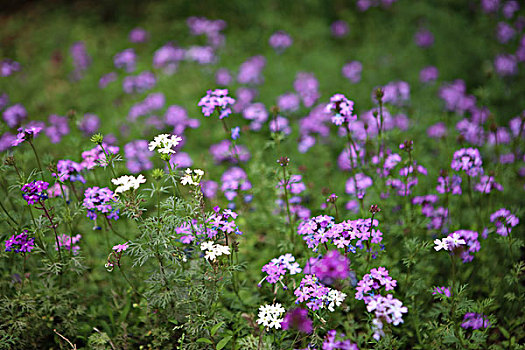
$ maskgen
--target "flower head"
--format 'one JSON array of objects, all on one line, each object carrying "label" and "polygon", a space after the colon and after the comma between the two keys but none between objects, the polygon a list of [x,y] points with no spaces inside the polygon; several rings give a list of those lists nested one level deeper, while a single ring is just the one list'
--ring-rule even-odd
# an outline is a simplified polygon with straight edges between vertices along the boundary
[{"label": "flower head", "polygon": [[278,329],[281,328],[281,325],[284,320],[281,316],[286,310],[282,307],[280,303],[270,305],[270,304],[261,305],[259,308],[257,323],[261,324],[265,327]]},{"label": "flower head", "polygon": [[113,184],[117,186],[116,190],[115,188],[115,193],[119,193],[126,192],[132,189],[134,189],[134,190],[139,188],[140,184],[145,183],[146,181],[145,177],[141,174],[136,177],[129,175],[125,175],[120,177],[116,179],[111,180]]},{"label": "flower head", "polygon": [[47,190],[49,186],[49,182],[41,181],[33,181],[26,184],[20,189],[23,193],[23,197],[29,205],[33,205],[38,202],[46,200],[48,197]]},{"label": "flower head", "polygon": [[158,134],[154,139],[154,140],[149,143],[149,151],[157,150],[161,154],[169,154],[176,153],[174,149],[182,140],[182,138],[176,135],[164,134]]},{"label": "flower head", "polygon": [[232,112],[230,106],[235,103],[235,99],[228,96],[228,89],[217,89],[215,90],[208,90],[206,95],[202,98],[198,104],[202,109],[202,113],[207,117],[211,116],[215,110],[219,110],[219,120],[228,117]]},{"label": "flower head", "polygon": [[35,240],[33,237],[29,237],[28,230],[24,230],[21,234],[12,235],[9,239],[5,241],[5,251],[8,252],[14,251],[16,253],[29,253],[35,246]]}]

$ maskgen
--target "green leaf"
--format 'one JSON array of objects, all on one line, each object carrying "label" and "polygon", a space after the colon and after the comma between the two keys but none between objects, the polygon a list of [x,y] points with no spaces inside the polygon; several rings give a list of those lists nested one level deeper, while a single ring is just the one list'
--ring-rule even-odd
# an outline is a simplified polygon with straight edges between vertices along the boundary
[{"label": "green leaf", "polygon": [[501,332],[505,338],[509,339],[510,337],[510,335],[507,330],[500,326],[501,327],[498,327]]},{"label": "green leaf", "polygon": [[210,339],[204,338],[200,338],[196,340],[196,342],[201,343],[213,344],[213,343]]},{"label": "green leaf", "polygon": [[212,337],[215,336],[215,335],[220,327],[225,323],[223,322],[219,322],[219,323],[212,327],[210,331],[210,333]]},{"label": "green leaf", "polygon": [[226,336],[220,341],[219,342],[216,347],[216,350],[220,350],[223,349],[230,340],[233,337],[231,336]]}]

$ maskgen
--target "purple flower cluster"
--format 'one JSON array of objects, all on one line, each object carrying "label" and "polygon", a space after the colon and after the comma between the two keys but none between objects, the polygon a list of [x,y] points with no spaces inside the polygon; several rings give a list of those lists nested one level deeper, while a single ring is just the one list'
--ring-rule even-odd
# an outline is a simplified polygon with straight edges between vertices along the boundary
[{"label": "purple flower cluster", "polygon": [[82,167],[88,169],[92,169],[97,166],[106,166],[107,164],[106,153],[105,155],[104,150],[110,154],[117,154],[119,151],[119,147],[109,145],[103,142],[102,146],[98,145],[92,149],[82,152],[82,156],[83,160],[81,163]]},{"label": "purple flower cluster", "polygon": [[21,65],[17,62],[10,59],[7,59],[0,61],[0,76],[2,77],[6,77],[11,75],[15,72],[20,71],[21,67]]},{"label": "purple flower cluster", "polygon": [[153,168],[153,164],[150,159],[154,153],[148,149],[148,140],[135,140],[128,143],[124,146],[124,152],[126,160],[127,160],[126,165],[130,172],[134,174]]},{"label": "purple flower cluster", "polygon": [[135,76],[128,76],[124,78],[123,83],[123,88],[124,92],[129,94],[134,93],[141,93],[148,90],[152,89],[156,83],[156,79],[154,73],[147,71],[145,71]]},{"label": "purple flower cluster", "polygon": [[134,49],[126,49],[121,52],[115,54],[113,61],[116,68],[120,68],[124,69],[127,73],[130,73],[134,71],[136,67],[136,62],[137,56]]},{"label": "purple flower cluster", "polygon": [[273,48],[278,52],[282,53],[284,50],[292,45],[293,41],[290,35],[287,33],[283,31],[276,31],[269,39],[269,45]]},{"label": "purple flower cluster", "polygon": [[327,332],[327,333],[324,339],[323,338],[322,350],[359,350],[358,346],[350,341],[349,339],[344,339],[346,334],[342,333],[338,334],[336,330],[331,330]]},{"label": "purple flower cluster", "polygon": [[459,230],[452,233],[448,235],[451,237],[455,234],[459,235],[459,239],[463,239],[466,245],[464,250],[460,251],[460,256],[462,259],[463,263],[471,262],[474,258],[473,254],[479,251],[481,247],[478,238],[478,232],[467,230]]},{"label": "purple flower cluster", "polygon": [[473,95],[466,95],[466,86],[464,80],[456,80],[451,83],[444,83],[439,92],[439,96],[445,103],[445,108],[449,111],[455,112],[462,115],[465,111],[470,111],[475,109],[476,99]]},{"label": "purple flower cluster", "polygon": [[435,287],[432,292],[432,295],[440,295],[444,297],[450,298],[451,297],[451,293],[450,288],[442,286],[443,287]]},{"label": "purple flower cluster", "polygon": [[91,64],[91,57],[88,55],[85,43],[81,41],[77,41],[70,48],[70,53],[73,59],[73,64],[75,68],[73,73],[73,77],[76,81],[81,78],[83,73]]},{"label": "purple flower cluster", "polygon": [[416,45],[422,48],[427,48],[432,46],[434,42],[434,37],[432,33],[427,29],[421,28],[423,29],[418,30],[415,35],[414,38]]},{"label": "purple flower cluster", "polygon": [[19,128],[18,131],[16,138],[12,143],[12,146],[17,146],[26,141],[30,141],[31,140],[40,133],[43,128],[43,123],[41,122],[36,122],[36,121],[30,123],[24,127]]},{"label": "purple flower cluster", "polygon": [[10,128],[14,128],[21,124],[21,122],[27,118],[27,112],[23,105],[21,104],[15,104],[5,109],[3,113],[3,119]]},{"label": "purple flower cluster", "polygon": [[143,43],[147,41],[149,36],[147,31],[144,29],[140,27],[136,27],[130,31],[128,38],[129,41],[133,43]]},{"label": "purple flower cluster", "polygon": [[[389,103],[393,105],[403,105],[410,100],[410,86],[407,82],[401,81],[393,81],[382,87],[381,88],[383,92],[382,103]],[[378,103],[376,95],[377,88],[375,88],[372,93],[372,100],[374,103]]]},{"label": "purple flower cluster", "polygon": [[156,50],[153,56],[153,67],[157,69],[163,69],[164,73],[168,74],[172,74],[176,71],[179,62],[185,58],[186,53],[184,49],[174,46],[170,43],[169,43]]},{"label": "purple flower cluster", "polygon": [[237,75],[237,80],[240,84],[244,84],[257,85],[263,83],[264,79],[262,75],[262,71],[266,64],[266,60],[264,56],[258,55],[259,56],[254,56],[248,59],[240,65],[239,71]]},{"label": "purple flower cluster", "polygon": [[335,311],[334,306],[339,306],[346,296],[345,294],[330,288],[323,285],[315,275],[311,275],[307,274],[301,281],[299,287],[295,289],[294,294],[297,298],[295,302],[296,304],[308,301],[305,305],[313,311],[315,311],[327,307],[331,311]]},{"label": "purple flower cluster", "polygon": [[337,20],[331,24],[331,31],[333,36],[337,38],[340,38],[346,36],[349,32],[349,28],[348,23],[342,20]]},{"label": "purple flower cluster", "polygon": [[327,112],[332,114],[332,123],[338,126],[342,125],[344,122],[349,123],[357,118],[353,113],[354,102],[348,99],[342,94],[334,94],[330,99],[330,103],[325,107]]},{"label": "purple flower cluster", "polygon": [[12,235],[9,239],[5,241],[5,251],[8,252],[14,251],[16,253],[29,253],[35,246],[35,238],[28,236],[28,230],[23,230],[21,234]]},{"label": "purple flower cluster", "polygon": [[23,197],[29,205],[33,205],[39,202],[45,201],[48,197],[47,190],[49,186],[48,182],[37,180],[39,181],[33,181],[26,184],[22,186],[21,190],[23,194]]},{"label": "purple flower cluster", "polygon": [[133,122],[137,120],[140,116],[145,116],[153,112],[163,108],[165,104],[165,98],[164,94],[159,92],[160,93],[150,93],[145,99],[134,104],[130,109],[127,116],[128,120]]},{"label": "purple flower cluster", "polygon": [[69,250],[67,251],[72,251],[73,255],[77,255],[80,248],[81,247],[77,244],[82,237],[80,234],[71,237],[71,236],[64,234],[58,236],[58,241],[59,247],[58,247],[55,242],[55,250],[59,251],[59,248]]},{"label": "purple flower cluster", "polygon": [[505,237],[512,232],[512,228],[519,224],[519,219],[508,210],[504,208],[502,208],[490,215],[490,222],[494,223],[496,227],[496,233],[500,235]]},{"label": "purple flower cluster", "polygon": [[315,76],[311,73],[299,72],[296,76],[294,83],[294,89],[299,95],[305,107],[312,107],[319,98],[320,97],[319,88],[319,84]]},{"label": "purple flower cluster", "polygon": [[110,83],[116,81],[118,77],[117,73],[115,72],[109,72],[101,77],[99,80],[99,88],[102,89],[106,88]]},{"label": "purple flower cluster", "polygon": [[236,90],[237,101],[233,106],[233,111],[236,113],[241,113],[245,108],[251,104],[253,100],[257,95],[258,94],[257,90],[252,88],[241,87]]},{"label": "purple flower cluster", "polygon": [[67,117],[60,116],[56,115],[50,115],[48,118],[49,126],[45,128],[45,133],[49,138],[52,143],[57,143],[61,141],[62,137],[68,134],[70,130]]},{"label": "purple flower cluster", "polygon": [[308,310],[303,308],[297,308],[290,310],[285,314],[284,319],[281,325],[283,330],[290,330],[294,329],[300,332],[308,334],[312,332],[313,328],[313,322],[308,316]]},{"label": "purple flower cluster", "polygon": [[285,134],[285,135],[289,135],[292,131],[292,130],[289,124],[289,120],[279,115],[277,117],[272,119],[269,123],[269,128],[272,133],[281,132]]},{"label": "purple flower cluster", "polygon": [[372,186],[373,182],[371,178],[366,175],[362,173],[357,173],[348,179],[345,186],[345,193],[356,196],[359,199],[363,199],[366,194],[366,189],[371,186]]},{"label": "purple flower cluster", "polygon": [[268,119],[268,111],[263,103],[254,103],[249,105],[244,109],[243,113],[243,117],[248,120],[251,120],[250,129],[256,131],[261,130],[262,126]]},{"label": "purple flower cluster", "polygon": [[429,83],[434,81],[438,79],[439,73],[437,67],[433,66],[430,66],[423,68],[420,72],[419,76],[420,82],[425,83]]},{"label": "purple flower cluster", "polygon": [[298,95],[294,93],[284,93],[286,94],[280,95],[277,99],[277,105],[282,112],[294,112],[298,110],[300,105],[300,100]]},{"label": "purple flower cluster", "polygon": [[497,74],[501,76],[509,76],[516,75],[518,71],[518,65],[517,67],[518,62],[516,56],[509,54],[500,54],[495,57],[494,62],[494,67]]},{"label": "purple flower cluster", "polygon": [[216,109],[219,113],[219,120],[228,117],[232,112],[230,106],[235,103],[235,99],[231,98],[228,94],[228,89],[217,89],[215,90],[208,90],[206,95],[199,100],[198,106],[202,108],[202,113],[207,117],[211,116]]},{"label": "purple flower cluster", "polygon": [[472,148],[465,149],[461,149],[455,152],[451,164],[451,168],[456,171],[464,171],[467,175],[471,177],[475,177],[479,174],[483,172],[482,164],[482,160],[478,149]]},{"label": "purple flower cluster", "polygon": [[318,134],[322,137],[327,137],[330,135],[331,113],[326,112],[326,105],[322,104],[313,108],[308,115],[299,121],[299,125],[301,137],[298,148],[301,153],[304,153],[317,142],[312,134]]},{"label": "purple flower cluster", "polygon": [[228,86],[233,80],[233,78],[229,70],[225,68],[221,68],[216,71],[215,76],[216,84],[222,86]]},{"label": "purple flower cluster", "polygon": [[304,269],[306,274],[312,274],[319,278],[323,284],[331,285],[334,281],[338,279],[342,280],[347,279],[350,275],[350,260],[336,250],[329,250],[324,256],[317,258],[311,257]]},{"label": "purple flower cluster", "polygon": [[[262,282],[266,281],[271,284],[274,284],[278,282],[282,283],[282,279],[288,272],[291,276],[301,272],[302,270],[297,262],[295,262],[295,257],[289,253],[273,259],[270,262],[262,267],[262,272],[268,274],[259,282],[258,286],[261,286]],[[286,288],[283,283],[283,288],[287,289]]]},{"label": "purple flower cluster", "polygon": [[365,11],[372,7],[378,7],[382,6],[386,8],[390,7],[393,3],[397,1],[398,0],[358,0],[357,3],[357,8],[361,11]]},{"label": "purple flower cluster", "polygon": [[342,69],[342,75],[346,78],[351,82],[354,83],[358,83],[361,79],[362,67],[362,63],[358,61],[352,61],[345,64]]},{"label": "purple flower cluster", "polygon": [[463,322],[461,325],[461,327],[466,329],[470,328],[474,330],[483,328],[487,328],[491,327],[491,323],[489,322],[488,317],[482,314],[474,313],[466,313],[464,316]]},{"label": "purple flower cluster", "polygon": [[165,113],[164,120],[167,125],[173,126],[173,133],[178,135],[183,134],[186,128],[198,128],[200,124],[199,119],[189,119],[187,111],[183,107],[176,105],[172,105],[167,108]]},{"label": "purple flower cluster", "polygon": [[362,279],[358,283],[356,289],[355,299],[360,300],[364,300],[366,305],[373,299],[371,298],[379,292],[375,292],[384,286],[386,292],[394,289],[397,285],[397,281],[393,279],[389,276],[389,272],[383,267],[378,268],[372,268],[369,273],[364,275]]},{"label": "purple flower cluster", "polygon": [[117,220],[119,218],[118,214],[120,210],[112,208],[112,204],[116,201],[114,192],[107,188],[92,187],[86,189],[84,195],[83,205],[87,210],[87,217],[93,220],[97,220],[97,214],[101,214],[109,219]]},{"label": "purple flower cluster", "polygon": [[187,24],[189,28],[192,35],[205,35],[209,44],[216,47],[221,45],[224,41],[224,35],[220,32],[226,28],[226,22],[222,20],[211,20],[204,17],[189,17],[187,20]]},{"label": "purple flower cluster", "polygon": [[[251,190],[252,186],[251,182],[248,180],[247,175],[243,169],[238,167],[232,167],[224,172],[221,177],[221,190],[224,194],[227,200],[231,202],[244,191],[245,192]],[[244,194],[244,201],[247,202],[251,201],[251,194]]]},{"label": "purple flower cluster", "polygon": [[380,244],[382,240],[382,232],[372,227],[378,227],[378,221],[374,220],[372,223],[370,219],[365,219],[349,220],[336,224],[331,216],[321,215],[302,222],[301,222],[298,228],[298,233],[307,242],[307,246],[314,251],[317,251],[320,244],[330,243],[341,249],[355,253],[358,249],[364,249],[367,241],[373,244]]},{"label": "purple flower cluster", "polygon": [[69,181],[73,182],[78,181],[84,184],[86,181],[80,172],[85,168],[81,164],[70,160],[59,160],[57,163],[57,173],[53,173],[52,175],[58,178],[60,182]]},{"label": "purple flower cluster", "polygon": [[90,113],[85,113],[87,114],[84,114],[83,118],[78,125],[78,129],[83,132],[83,134],[87,136],[95,133],[99,130],[100,126],[100,120],[98,116],[94,114]]},{"label": "purple flower cluster", "polygon": [[474,189],[479,192],[487,194],[492,192],[492,190],[504,191],[503,190],[503,186],[495,181],[495,177],[487,175],[482,175],[480,178],[479,182],[474,185]]},{"label": "purple flower cluster", "polygon": [[215,163],[229,162],[234,163],[238,163],[238,161],[244,162],[248,161],[252,157],[246,146],[242,145],[233,145],[230,140],[223,140],[215,145],[210,146],[209,153],[213,156]]},{"label": "purple flower cluster", "polygon": [[215,62],[216,58],[213,48],[209,46],[190,46],[185,52],[185,60],[195,62],[202,65],[206,65]]}]

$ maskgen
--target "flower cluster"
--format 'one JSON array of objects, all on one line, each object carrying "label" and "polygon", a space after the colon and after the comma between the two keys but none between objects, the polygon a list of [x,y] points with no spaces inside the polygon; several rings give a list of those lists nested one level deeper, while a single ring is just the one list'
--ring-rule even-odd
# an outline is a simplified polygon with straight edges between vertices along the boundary
[{"label": "flower cluster", "polygon": [[210,146],[209,151],[213,158],[216,163],[229,162],[233,163],[244,162],[248,161],[252,157],[246,146],[237,144],[233,145],[233,143],[229,140],[223,140],[218,143]]},{"label": "flower cluster", "polygon": [[112,183],[118,187],[115,190],[115,194],[120,193],[126,192],[132,189],[135,190],[139,188],[140,184],[145,183],[146,181],[145,177],[141,174],[136,177],[129,175],[125,175],[118,178],[114,179],[111,180]]},{"label": "flower cluster", "polygon": [[466,313],[464,316],[463,322],[461,325],[461,327],[466,329],[470,328],[474,330],[477,329],[485,328],[489,328],[491,325],[486,315],[475,313]]},{"label": "flower cluster", "polygon": [[277,52],[282,52],[287,48],[292,45],[293,41],[289,34],[283,31],[276,31],[269,39],[269,45],[274,48]]},{"label": "flower cluster", "polygon": [[215,244],[211,241],[206,241],[208,242],[201,242],[200,247],[201,251],[203,251],[205,255],[205,259],[211,261],[215,261],[218,256],[225,255],[229,255],[231,254],[229,246],[219,245],[221,244]]},{"label": "flower cluster", "polygon": [[59,246],[55,245],[55,250],[59,251],[59,247],[63,249],[65,249],[69,251],[72,251],[73,255],[77,255],[80,248],[77,244],[82,237],[80,234],[71,237],[71,236],[64,234],[58,236],[58,242]]},{"label": "flower cluster", "polygon": [[270,304],[261,305],[259,308],[257,323],[262,325],[267,328],[273,328],[277,329],[281,328],[281,326],[284,320],[281,316],[286,310],[282,307],[280,303],[270,305]]},{"label": "flower cluster", "polygon": [[461,246],[466,244],[465,240],[461,238],[461,235],[457,232],[455,232],[442,239],[435,239],[434,242],[435,245],[434,248],[437,252],[438,251],[442,249],[448,251],[452,251],[457,248]]},{"label": "flower cluster", "polygon": [[451,176],[442,176],[438,177],[438,184],[436,188],[437,192],[442,194],[446,193],[450,193],[453,195],[461,195],[462,193],[461,182],[462,184],[462,178],[456,174]]},{"label": "flower cluster", "polygon": [[221,177],[221,190],[228,201],[230,201],[230,207],[234,206],[233,200],[237,197],[242,193],[241,191],[245,192],[243,199],[246,202],[250,202],[252,197],[247,192],[252,189],[252,183],[248,180],[246,172],[242,168],[236,167],[232,167],[223,173]]},{"label": "flower cluster", "polygon": [[112,204],[116,201],[114,192],[107,188],[92,187],[85,190],[85,197],[83,201],[83,205],[87,210],[87,217],[92,220],[96,220],[97,214],[102,214],[109,219],[117,220],[119,218],[118,214],[120,210],[112,208]]},{"label": "flower cluster", "polygon": [[48,197],[47,190],[49,186],[48,182],[37,180],[39,181],[33,181],[26,184],[22,186],[21,190],[23,194],[23,197],[29,205],[33,205],[39,202],[46,200]]},{"label": "flower cluster", "polygon": [[512,232],[512,228],[519,224],[519,219],[508,210],[504,208],[502,208],[490,215],[490,222],[494,223],[496,227],[496,233],[500,235],[505,237]]},{"label": "flower cluster", "polygon": [[16,253],[29,253],[35,246],[35,238],[28,236],[28,230],[23,230],[21,234],[12,235],[9,239],[5,241],[5,251],[8,252],[14,251]]},{"label": "flower cluster", "polygon": [[137,173],[142,171],[149,170],[153,168],[153,164],[150,158],[154,153],[148,150],[148,141],[144,140],[135,140],[128,143],[124,146],[124,152],[126,160],[126,165],[131,173]]},{"label": "flower cluster", "polygon": [[332,123],[339,126],[346,122],[347,123],[356,119],[357,117],[352,114],[353,110],[354,102],[348,99],[342,94],[334,94],[330,99],[330,103],[326,105],[326,111],[330,113],[336,114],[332,116]]},{"label": "flower cluster", "polygon": [[108,160],[106,156],[106,152],[111,157],[119,152],[119,147],[106,144],[107,143],[102,143],[102,145],[98,145],[94,148],[90,150],[82,152],[82,156],[83,160],[81,163],[82,166],[87,169],[92,169],[97,166],[101,166],[104,167],[108,165]]},{"label": "flower cluster", "polygon": [[120,260],[123,254],[129,247],[129,246],[128,242],[127,242],[123,244],[119,244],[112,247],[112,251],[109,255],[107,261],[105,265],[106,268],[110,273],[113,269],[115,264],[120,267]]},{"label": "flower cluster", "polygon": [[16,139],[12,142],[12,146],[17,146],[26,141],[30,141],[31,140],[40,133],[43,128],[44,127],[36,125],[32,126],[29,126],[28,124],[28,126],[21,128],[18,129],[18,131]]},{"label": "flower cluster", "polygon": [[232,112],[230,106],[235,103],[235,99],[228,96],[228,89],[217,89],[215,90],[208,90],[206,95],[199,101],[198,106],[202,108],[202,113],[207,117],[211,116],[211,115],[215,110],[219,110],[219,120],[228,117]]},{"label": "flower cluster", "polygon": [[295,262],[295,257],[289,253],[273,259],[270,262],[262,267],[262,272],[265,272],[267,275],[259,282],[258,286],[261,286],[262,282],[266,280],[268,283],[273,284],[277,283],[279,280],[281,282],[287,271],[290,275],[294,275],[301,272],[302,270],[297,262]]},{"label": "flower cluster", "polygon": [[482,166],[482,160],[478,149],[472,148],[465,149],[461,149],[455,152],[452,159],[451,168],[456,171],[465,171],[466,174],[471,177],[475,177],[483,171]]},{"label": "flower cluster", "polygon": [[204,174],[204,171],[200,169],[196,169],[192,171],[190,168],[186,169],[185,174],[181,179],[180,181],[182,185],[188,185],[198,186]]},{"label": "flower cluster", "polygon": [[82,176],[81,171],[83,170],[83,166],[79,163],[69,160],[59,160],[57,163],[57,173],[52,173],[53,176],[58,178],[60,182],[70,181],[71,182],[80,181],[78,182],[84,183],[86,182],[85,178]]},{"label": "flower cluster", "polygon": [[336,250],[330,250],[323,256],[319,258],[310,258],[305,268],[305,273],[314,275],[319,278],[322,283],[330,285],[335,280],[339,279],[344,280],[350,276],[350,260],[346,257],[342,255]]},{"label": "flower cluster", "polygon": [[176,153],[174,149],[182,140],[182,138],[176,135],[164,134],[158,134],[154,139],[154,140],[149,143],[149,151],[157,150],[158,153],[163,154],[171,154]]},{"label": "flower cluster", "polygon": [[294,294],[297,298],[295,302],[296,304],[307,301],[307,307],[314,311],[325,308],[332,312],[335,311],[335,307],[340,306],[346,297],[346,294],[335,289],[332,289],[322,284],[315,275],[307,274],[301,281],[299,287],[294,292]]},{"label": "flower cluster", "polygon": [[291,310],[290,310],[285,314],[284,319],[281,325],[283,330],[287,330],[292,329],[298,330],[300,332],[308,334],[312,332],[313,328],[313,322],[308,316],[308,310],[301,308],[296,308]]},{"label": "flower cluster", "polygon": [[383,266],[378,268],[372,268],[369,273],[364,275],[362,279],[358,283],[356,290],[355,299],[360,300],[364,300],[367,305],[375,294],[374,290],[379,290],[382,286],[385,287],[385,291],[389,291],[394,289],[398,282],[389,276],[389,272]]},{"label": "flower cluster", "polygon": [[346,334],[342,333],[338,334],[336,330],[331,330],[327,332],[327,333],[323,341],[322,348],[324,350],[359,350],[358,346],[350,341],[349,339],[344,339]]}]

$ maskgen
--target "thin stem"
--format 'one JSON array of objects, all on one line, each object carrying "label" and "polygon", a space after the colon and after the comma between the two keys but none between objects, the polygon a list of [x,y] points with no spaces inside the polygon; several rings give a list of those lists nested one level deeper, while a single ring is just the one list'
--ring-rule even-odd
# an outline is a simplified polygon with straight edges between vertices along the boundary
[{"label": "thin stem", "polygon": [[293,243],[294,240],[294,222],[292,221],[292,217],[289,204],[288,193],[288,188],[287,190],[288,182],[286,170],[286,169],[283,165],[282,167],[283,177],[283,185],[285,200],[287,215],[288,219],[288,223],[290,230],[290,238]]},{"label": "thin stem", "polygon": [[34,154],[37,161],[38,166],[41,174],[41,176],[43,181],[43,171],[39,156],[31,140],[28,140],[28,142],[30,145],[32,149]]}]

